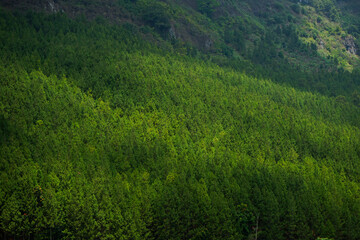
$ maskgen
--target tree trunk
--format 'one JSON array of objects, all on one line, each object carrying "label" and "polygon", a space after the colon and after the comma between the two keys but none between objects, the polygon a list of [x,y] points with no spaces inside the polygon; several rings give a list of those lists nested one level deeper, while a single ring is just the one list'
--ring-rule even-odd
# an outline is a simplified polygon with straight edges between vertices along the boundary
[{"label": "tree trunk", "polygon": [[256,230],[255,235],[255,240],[257,240],[258,232],[258,227],[259,217],[259,213],[257,216],[256,224],[256,228],[255,232]]}]

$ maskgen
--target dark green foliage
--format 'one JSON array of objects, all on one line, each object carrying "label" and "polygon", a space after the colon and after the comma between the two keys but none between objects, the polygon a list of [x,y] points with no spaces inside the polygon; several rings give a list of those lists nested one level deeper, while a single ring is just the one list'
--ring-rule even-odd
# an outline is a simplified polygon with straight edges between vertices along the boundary
[{"label": "dark green foliage", "polygon": [[[259,68],[231,57],[233,49],[243,49],[242,26],[227,29],[223,36],[228,45],[220,45],[221,51],[230,58],[222,66],[205,60],[206,56],[188,47],[185,54],[172,48],[170,44],[156,45],[141,39],[139,31],[134,25],[114,26],[102,20],[91,22],[81,19],[72,20],[63,15],[28,14],[24,16],[0,11],[0,52],[0,233],[4,238],[45,239],[255,239],[309,239],[324,237],[351,240],[360,238],[358,227],[360,223],[360,138],[358,72],[333,74],[326,71],[313,75],[279,65],[277,69],[268,62],[281,53],[270,48],[276,44],[276,34],[266,34],[254,55],[255,60],[273,68]],[[143,13],[144,20],[159,31],[167,20]],[[295,35],[295,30],[291,26],[277,31],[289,37],[288,45],[301,46]],[[168,14],[166,3],[149,2],[149,6],[162,6],[153,10]],[[302,89],[318,88],[312,92],[301,91],[285,85],[290,83]],[[264,79],[260,76],[270,76],[283,85]]]},{"label": "dark green foliage", "polygon": [[221,50],[223,54],[227,57],[232,57],[233,55],[233,49],[225,44],[224,43],[221,47]]},{"label": "dark green foliage", "polygon": [[242,52],[245,50],[245,43],[244,34],[242,31],[243,26],[240,25],[244,23],[239,23],[241,24],[234,24],[233,26],[225,28],[224,37],[224,39],[225,43],[230,44],[234,47],[237,51]]},{"label": "dark green foliage", "polygon": [[301,10],[301,8],[299,4],[294,4],[290,6],[292,7],[291,8],[295,13],[300,14]]},{"label": "dark green foliage", "polygon": [[157,30],[163,33],[164,33],[170,29],[170,15],[169,8],[166,3],[161,2],[152,0],[149,1],[147,0],[145,1],[139,1],[138,4],[140,5],[142,13],[142,17],[145,22],[156,29]]},{"label": "dark green foliage", "polygon": [[217,0],[197,0],[198,11],[206,15],[210,18],[214,17],[213,16],[213,14],[217,6],[218,8],[219,4]]}]

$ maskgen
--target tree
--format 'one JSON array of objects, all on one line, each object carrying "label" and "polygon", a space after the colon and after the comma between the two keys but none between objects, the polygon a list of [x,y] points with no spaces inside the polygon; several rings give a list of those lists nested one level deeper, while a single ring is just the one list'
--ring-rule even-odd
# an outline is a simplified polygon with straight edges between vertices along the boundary
[{"label": "tree", "polygon": [[217,0],[198,0],[197,3],[198,7],[198,11],[206,15],[210,18],[214,17],[213,16],[213,14],[216,8],[220,5]]}]

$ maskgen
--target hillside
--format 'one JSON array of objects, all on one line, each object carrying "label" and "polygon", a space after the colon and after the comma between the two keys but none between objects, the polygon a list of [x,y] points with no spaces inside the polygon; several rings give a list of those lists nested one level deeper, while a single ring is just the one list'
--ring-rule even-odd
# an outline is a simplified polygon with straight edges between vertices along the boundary
[{"label": "hillside", "polygon": [[256,77],[265,78],[303,90],[321,93],[331,97],[338,96],[344,97],[349,101],[356,101],[359,91],[359,85],[353,81],[359,79],[359,59],[360,19],[357,12],[360,7],[356,1],[313,0],[299,1],[279,0],[265,1],[261,0],[223,1],[216,0],[194,1],[117,0],[108,0],[104,1],[96,0],[82,1],[46,0],[32,1],[4,0],[2,4],[5,8],[23,12],[30,11],[43,11],[56,14],[65,14],[72,18],[82,18],[90,20],[106,21],[131,28],[144,39],[165,48],[170,44],[175,51],[194,57],[206,58],[221,66],[230,67]]},{"label": "hillside", "polygon": [[5,239],[257,239],[274,240],[323,238],[351,240],[360,239],[360,80],[358,43],[360,22],[358,16],[359,4],[355,1],[310,0],[306,1],[179,1],[126,0],[88,1],[30,1],[4,0],[0,9],[0,235]]},{"label": "hillside", "polygon": [[[97,0],[83,1],[46,0],[30,1],[4,0],[2,5],[8,8],[22,10],[43,10],[53,13],[63,12],[72,17],[83,15],[90,19],[102,17],[121,24],[125,22],[139,26],[149,27],[153,28],[165,38],[179,41],[182,44],[189,44],[203,50],[214,52],[220,51],[226,55],[234,54],[246,58],[254,58],[259,61],[266,61],[265,57],[277,58],[283,58],[288,62],[297,65],[305,64],[302,60],[310,60],[310,64],[302,67],[309,68],[317,61],[316,67],[322,64],[329,67],[329,63],[335,63],[340,68],[352,70],[354,66],[358,66],[358,58],[357,51],[359,43],[359,18],[356,13],[360,7],[356,1],[314,0],[278,0],[266,1],[262,0],[254,1],[247,0],[237,1],[219,1],[215,0],[193,1],[178,1],[123,0],[115,1],[111,0],[101,1]],[[270,46],[273,55],[261,57],[252,55],[263,54],[263,45]]]}]

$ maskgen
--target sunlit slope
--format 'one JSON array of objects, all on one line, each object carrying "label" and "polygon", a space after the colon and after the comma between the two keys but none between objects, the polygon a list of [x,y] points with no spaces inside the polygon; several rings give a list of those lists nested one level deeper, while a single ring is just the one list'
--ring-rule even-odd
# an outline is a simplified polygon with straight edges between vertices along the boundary
[{"label": "sunlit slope", "polygon": [[[13,37],[20,32],[26,36],[26,17],[5,15],[13,20],[13,26],[2,26],[2,40],[0,71],[0,232],[7,236],[30,237],[37,239],[126,239],[248,239],[257,234],[260,239],[312,239],[319,237],[342,239],[359,239],[360,213],[359,189],[360,151],[359,108],[346,101],[297,90],[262,79],[258,79],[176,51],[169,46],[155,47],[140,38],[133,37],[133,29],[80,20],[72,21],[61,15],[41,22],[38,34],[30,34],[32,41],[21,40]],[[69,29],[63,32],[63,38],[51,39],[43,32]],[[45,30],[43,22],[49,22],[62,27]],[[43,45],[46,51],[41,52],[38,47]]]}]

